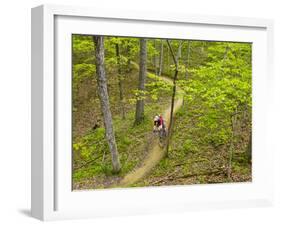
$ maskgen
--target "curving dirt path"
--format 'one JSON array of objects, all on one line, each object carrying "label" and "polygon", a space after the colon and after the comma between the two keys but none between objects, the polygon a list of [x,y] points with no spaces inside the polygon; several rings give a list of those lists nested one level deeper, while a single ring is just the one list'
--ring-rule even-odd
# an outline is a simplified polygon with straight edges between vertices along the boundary
[{"label": "curving dirt path", "polygon": [[[123,186],[122,187],[131,185],[131,184],[135,183],[146,175],[151,171],[153,167],[157,165],[162,158],[164,157],[165,153],[165,152],[164,148],[160,147],[159,144],[158,139],[154,139],[154,140],[151,144],[146,157],[141,165],[130,172],[120,181],[119,186]],[[170,119],[171,103],[168,108],[162,113],[166,123],[168,126],[170,123]],[[174,106],[174,113],[176,113],[182,105],[183,103],[183,97],[179,97],[181,98],[175,99]],[[163,77],[158,77],[160,78],[167,82],[172,84],[174,82],[169,78],[165,77],[161,76]],[[177,91],[182,90],[177,85]],[[152,136],[154,135],[153,133]]]}]

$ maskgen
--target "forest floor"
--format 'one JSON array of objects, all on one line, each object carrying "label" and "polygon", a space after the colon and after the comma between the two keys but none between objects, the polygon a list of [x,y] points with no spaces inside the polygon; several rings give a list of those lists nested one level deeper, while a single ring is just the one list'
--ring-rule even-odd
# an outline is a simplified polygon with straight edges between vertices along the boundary
[{"label": "forest floor", "polygon": [[249,127],[241,128],[240,133],[239,141],[236,146],[233,154],[231,179],[227,177],[229,148],[226,144],[215,146],[206,139],[211,135],[211,132],[203,131],[198,126],[199,116],[195,113],[200,106],[191,106],[186,103],[184,103],[182,107],[176,112],[172,138],[168,155],[168,157],[161,159],[159,163],[152,169],[150,173],[131,186],[137,187],[150,186],[172,185],[203,184],[238,182],[249,182],[252,180],[251,175],[251,162],[248,161],[246,152],[245,152],[248,141]]},{"label": "forest floor", "polygon": [[[123,187],[125,187],[135,183],[149,173],[160,161],[165,155],[165,147],[162,147],[159,143],[158,138],[152,131],[151,136],[153,137],[152,142],[149,146],[148,153],[142,164],[129,173],[120,181],[119,185]],[[171,106],[170,104],[162,114],[165,120],[166,125],[170,125]],[[175,100],[174,107],[174,113],[175,113],[179,110],[183,103],[183,97],[179,97],[179,98]],[[173,82],[170,78],[161,76],[161,79],[168,83],[172,84]],[[178,87],[177,88],[178,90],[182,90]]]},{"label": "forest floor", "polygon": [[[245,150],[248,143],[250,127],[241,127],[240,130],[237,145],[233,154],[232,173],[232,177],[230,181],[227,177],[228,151],[228,145],[223,145],[215,146],[207,140],[211,132],[199,127],[200,117],[199,111],[201,102],[190,104],[177,95],[175,100],[174,113],[175,118],[173,131],[173,135],[170,145],[168,157],[164,158],[166,154],[164,149],[160,145],[158,136],[152,132],[153,128],[153,118],[156,113],[163,113],[164,118],[167,125],[169,124],[171,103],[171,98],[169,93],[163,92],[157,101],[146,99],[145,116],[143,123],[139,125],[134,125],[135,111],[135,104],[126,104],[126,118],[122,120],[118,106],[118,100],[111,99],[111,106],[116,139],[122,170],[119,174],[112,174],[111,162],[110,155],[104,150],[108,150],[107,142],[104,136],[104,128],[101,126],[84,133],[80,131],[86,131],[86,128],[91,128],[89,125],[93,124],[92,119],[98,117],[89,117],[88,125],[79,126],[77,132],[81,135],[74,140],[73,185],[73,189],[77,190],[122,187],[135,187],[169,185],[180,185],[237,182],[247,182],[251,181],[251,163],[248,162]],[[131,91],[138,86],[136,82],[138,77],[138,66],[134,65],[132,71],[126,75],[124,84],[129,92],[125,94],[128,101]],[[85,107],[85,112],[90,115],[97,115],[98,109],[98,100],[96,96],[92,102],[88,101],[91,105]],[[109,77],[109,90],[112,98],[118,96],[118,91],[113,87],[118,87],[114,82],[114,71]],[[171,85],[172,82],[170,78],[162,76],[160,78]],[[82,118],[85,122],[86,117],[80,115],[75,118]],[[177,90],[179,93],[181,89],[177,85]],[[153,82],[150,77],[147,82]]]},{"label": "forest floor", "polygon": [[[91,106],[87,106],[79,109],[76,113],[76,118],[83,118],[86,123],[82,126],[78,125],[78,133],[76,133],[81,135],[75,137],[73,145],[73,153],[74,157],[73,166],[73,189],[77,190],[105,188],[118,186],[119,182],[128,174],[143,165],[145,159],[149,159],[150,148],[154,142],[158,145],[158,137],[152,133],[153,127],[153,118],[156,113],[163,112],[164,109],[170,109],[170,97],[168,93],[163,92],[156,102],[149,99],[146,100],[145,115],[144,121],[139,125],[134,125],[135,111],[135,104],[126,104],[126,118],[122,119],[119,113],[118,106],[113,104],[119,101],[111,100],[111,106],[116,139],[122,169],[120,173],[116,175],[111,173],[111,156],[104,151],[108,149],[107,142],[104,136],[104,128],[101,126],[95,129],[91,129],[92,117],[83,117],[85,114],[82,109],[89,115],[96,115],[98,108],[97,97],[94,97]],[[138,67],[135,64],[131,72],[127,74],[125,78],[127,90],[132,90],[137,88],[137,83],[133,83],[138,79]],[[113,87],[118,87],[113,83],[114,74],[109,74],[109,90],[112,98],[118,95]],[[128,92],[126,96],[127,101],[130,97]],[[153,81],[153,79],[148,78],[148,82]],[[149,171],[146,168],[144,175]],[[168,78],[167,82],[172,83]],[[165,116],[168,113],[164,112]]]}]

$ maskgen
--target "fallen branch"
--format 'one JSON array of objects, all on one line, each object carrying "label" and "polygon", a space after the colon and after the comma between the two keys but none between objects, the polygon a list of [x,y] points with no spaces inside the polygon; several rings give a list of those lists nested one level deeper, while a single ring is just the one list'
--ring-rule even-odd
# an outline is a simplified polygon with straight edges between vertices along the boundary
[{"label": "fallen branch", "polygon": [[165,180],[169,180],[172,176],[176,174],[178,171],[176,171],[168,175],[163,178],[159,179],[161,180],[155,181],[151,184],[153,185],[156,184]]},{"label": "fallen branch", "polygon": [[77,170],[86,166],[91,163],[95,161],[104,155],[100,155],[95,158],[90,160],[79,166],[75,167],[74,166],[74,170]]},{"label": "fallen branch", "polygon": [[196,163],[206,161],[204,158],[203,160],[201,159],[193,161],[190,163],[186,162],[174,164],[173,167],[182,166],[183,165]]},{"label": "fallen branch", "polygon": [[179,163],[172,166],[174,167],[181,166],[189,163],[183,162],[185,163]]},{"label": "fallen branch", "polygon": [[225,174],[225,172],[220,170],[215,170],[215,171],[199,173],[197,174],[188,174],[176,177],[172,177],[176,172],[173,173],[159,180],[152,183],[152,185],[155,185],[161,182],[173,180],[178,179],[180,179],[192,177],[203,176],[214,175]]}]

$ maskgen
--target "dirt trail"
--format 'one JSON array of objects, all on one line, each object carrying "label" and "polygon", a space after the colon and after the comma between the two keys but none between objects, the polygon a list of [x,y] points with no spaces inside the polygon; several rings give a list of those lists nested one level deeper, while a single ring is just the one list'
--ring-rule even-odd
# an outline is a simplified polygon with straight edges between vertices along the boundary
[{"label": "dirt trail", "polygon": [[[154,140],[151,144],[147,155],[142,164],[142,165],[136,168],[132,171],[130,172],[120,181],[119,186],[123,186],[121,187],[127,186],[136,182],[142,178],[148,173],[152,170],[152,168],[158,164],[160,160],[164,157],[165,152],[164,148],[160,147],[159,144],[158,139],[154,139]],[[170,119],[171,103],[168,108],[162,113],[164,118],[167,125],[169,125],[170,121]],[[176,113],[179,109],[183,103],[183,97],[179,97],[178,99],[175,99],[174,106],[174,113]],[[167,82],[172,84],[174,82],[169,78],[165,77],[161,76],[163,77],[158,77],[160,78]],[[177,85],[177,91],[182,90]]]}]

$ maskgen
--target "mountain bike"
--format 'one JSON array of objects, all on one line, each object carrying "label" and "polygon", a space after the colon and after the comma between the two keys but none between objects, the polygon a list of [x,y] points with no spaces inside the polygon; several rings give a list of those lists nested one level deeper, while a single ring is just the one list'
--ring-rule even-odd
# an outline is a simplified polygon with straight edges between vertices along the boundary
[{"label": "mountain bike", "polygon": [[165,141],[167,136],[167,132],[165,127],[161,127],[159,131],[158,129],[159,143],[162,148],[165,144]]}]

